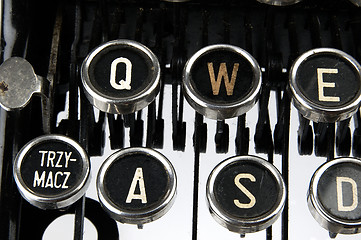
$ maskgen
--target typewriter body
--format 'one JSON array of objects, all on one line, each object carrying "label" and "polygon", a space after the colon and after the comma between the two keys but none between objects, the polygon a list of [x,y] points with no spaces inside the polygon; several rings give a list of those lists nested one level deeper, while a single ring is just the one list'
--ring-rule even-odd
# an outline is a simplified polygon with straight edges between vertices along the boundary
[{"label": "typewriter body", "polygon": [[0,88],[0,239],[184,239],[307,239],[358,239],[361,226],[361,169],[359,161],[361,154],[361,118],[359,107],[361,92],[361,68],[358,63],[361,59],[361,10],[359,1],[339,0],[266,1],[246,0],[172,1],[98,0],[44,1],[2,0]]}]

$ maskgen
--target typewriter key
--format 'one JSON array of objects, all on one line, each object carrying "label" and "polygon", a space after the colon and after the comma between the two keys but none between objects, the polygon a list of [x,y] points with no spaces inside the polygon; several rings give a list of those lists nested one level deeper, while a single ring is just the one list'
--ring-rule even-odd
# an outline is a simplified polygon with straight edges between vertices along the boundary
[{"label": "typewriter key", "polygon": [[268,4],[278,6],[285,6],[295,4],[302,1],[303,0],[256,0],[259,2]]},{"label": "typewriter key", "polygon": [[298,58],[293,65],[290,72],[289,89],[292,96],[294,105],[300,112],[305,117],[316,122],[331,122],[340,121],[348,118],[354,114],[358,108],[361,100],[361,84],[360,65],[355,59],[340,50],[327,48],[320,48],[311,50],[305,53]]},{"label": "typewriter key", "polygon": [[28,143],[21,149],[17,155],[14,163],[13,172],[16,183],[21,194],[27,201],[33,205],[43,209],[58,209],[66,207],[72,204],[83,196],[89,184],[90,174],[90,164],[88,156],[81,146],[73,140],[65,136],[57,135],[45,135],[34,139]]},{"label": "typewriter key", "polygon": [[176,190],[176,175],[173,167],[169,161],[160,153],[148,148],[127,148],[117,152],[112,155],[104,162],[99,171],[97,179],[97,190],[99,199],[104,209],[113,218],[121,223],[137,224],[140,229],[143,224],[156,220],[165,214],[170,208],[175,200]]},{"label": "typewriter key", "polygon": [[322,165],[314,174],[310,183],[308,194],[308,206],[311,213],[321,226],[332,233],[352,234],[361,233],[361,160],[353,158],[345,157],[332,160]]},{"label": "typewriter key", "polygon": [[183,73],[183,84],[184,94],[188,102],[194,109],[208,118],[222,120],[238,116],[243,114],[249,110],[256,102],[260,93],[261,83],[261,70],[256,60],[248,53],[244,50],[236,46],[221,44],[223,45],[211,45],[200,50],[192,56],[186,64]]},{"label": "typewriter key", "polygon": [[253,156],[235,156],[222,162],[213,170],[208,179],[207,186],[207,201],[211,213],[215,220],[232,232],[236,232],[241,234],[250,233],[262,230],[268,227],[274,223],[282,212],[285,202],[286,191],[282,177],[278,170],[271,164],[263,159]]},{"label": "typewriter key", "polygon": [[117,114],[128,114],[142,109],[152,102],[158,93],[160,88],[160,66],[156,56],[145,46],[137,42],[129,40],[114,40],[101,45],[91,52],[83,62],[81,70],[81,76],[86,96],[91,103],[99,109],[105,112]]}]

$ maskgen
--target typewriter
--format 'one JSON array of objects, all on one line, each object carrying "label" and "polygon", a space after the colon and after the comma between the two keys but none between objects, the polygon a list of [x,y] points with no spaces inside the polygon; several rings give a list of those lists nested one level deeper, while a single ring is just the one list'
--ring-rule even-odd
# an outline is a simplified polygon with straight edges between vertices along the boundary
[{"label": "typewriter", "polygon": [[53,1],[1,0],[0,130],[0,239],[126,239],[187,239],[192,240],[225,239],[359,239],[361,230],[361,73],[361,0],[187,0],[89,0]]}]

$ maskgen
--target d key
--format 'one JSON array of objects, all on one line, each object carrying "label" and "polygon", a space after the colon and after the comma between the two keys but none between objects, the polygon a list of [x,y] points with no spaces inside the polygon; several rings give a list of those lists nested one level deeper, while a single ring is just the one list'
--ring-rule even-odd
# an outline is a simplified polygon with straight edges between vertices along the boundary
[{"label": "d key", "polygon": [[310,183],[308,195],[308,204],[310,211],[313,216],[321,226],[333,234],[341,233],[342,234],[353,234],[361,232],[361,160],[347,157],[332,160],[322,165],[314,174]]},{"label": "d key", "polygon": [[305,53],[298,58],[293,65],[290,72],[289,89],[292,96],[294,105],[304,117],[317,122],[333,122],[345,120],[350,117],[356,112],[361,100],[361,74],[360,76],[361,67],[357,61],[349,55],[337,49],[325,48],[321,48],[311,50]]}]

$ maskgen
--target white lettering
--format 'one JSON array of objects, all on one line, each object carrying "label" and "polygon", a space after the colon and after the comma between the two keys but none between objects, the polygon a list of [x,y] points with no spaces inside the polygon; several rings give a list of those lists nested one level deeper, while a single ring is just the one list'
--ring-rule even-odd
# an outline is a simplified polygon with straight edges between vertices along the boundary
[{"label": "white lettering", "polygon": [[45,166],[44,165],[45,155],[47,152],[48,151],[40,151],[38,152],[42,154],[41,161],[41,167]]},{"label": "white lettering", "polygon": [[[358,198],[357,185],[355,181],[351,178],[347,177],[336,177],[337,191],[337,196],[338,210],[341,211],[348,211],[346,212],[353,211],[358,205]],[[351,184],[352,188],[352,204],[348,206],[346,206],[344,205],[343,194],[343,190],[342,183],[347,183]]]},{"label": "white lettering", "polygon": [[[72,154],[72,152],[68,152],[58,151],[57,152],[53,151],[39,151],[39,152],[41,155],[40,166],[43,167],[46,165],[47,168],[48,167],[62,168],[63,167],[68,168],[69,166],[69,161],[71,162],[75,162],[78,160],[75,158],[71,158]],[[65,163],[63,164],[62,162],[64,158],[63,158],[65,155]],[[46,160],[46,164],[45,163]]]},{"label": "white lettering", "polygon": [[54,187],[53,180],[53,176],[52,171],[50,171],[47,178],[45,185],[45,188],[49,187],[52,188]]},{"label": "white lettering", "polygon": [[237,199],[234,200],[234,204],[238,207],[240,208],[244,208],[248,209],[253,207],[256,203],[256,199],[253,194],[248,191],[240,182],[240,179],[243,178],[249,179],[250,181],[254,182],[256,181],[255,177],[251,174],[247,173],[241,173],[236,176],[234,180],[235,185],[250,199],[250,202],[248,203],[239,203],[241,202]]},{"label": "white lettering", "polygon": [[59,175],[63,176],[63,173],[61,172],[57,172],[54,177],[54,187],[57,188],[61,188],[61,184],[57,184],[58,176]]},{"label": "white lettering", "polygon": [[65,153],[65,157],[66,163],[65,164],[65,168],[68,168],[68,164],[69,160],[72,160],[70,158],[72,154],[72,152],[67,153],[66,151]]},{"label": "white lettering", "polygon": [[66,184],[71,174],[70,172],[64,172],[58,171],[54,175],[52,171],[47,172],[43,171],[40,177],[38,171],[35,171],[33,185],[34,189],[36,187],[46,188],[67,189],[70,187]]},{"label": "white lettering", "polygon": [[[121,57],[114,60],[113,61],[111,65],[110,76],[110,83],[113,88],[118,90],[122,90],[127,89],[125,90],[130,90],[131,88],[130,83],[131,85],[132,64],[130,60],[126,58],[122,57]],[[121,63],[125,64],[126,68],[126,71],[125,80],[120,80],[118,84],[116,81],[116,73],[117,65],[119,64]]]},{"label": "white lettering", "polygon": [[68,187],[66,184],[69,178],[71,173],[69,172],[64,172],[65,177],[62,187],[63,189],[67,189]]},{"label": "white lettering", "polygon": [[57,161],[55,167],[59,168],[63,167],[62,166],[60,163],[61,160],[64,152],[60,151],[57,151],[57,153],[61,156],[59,156]]},{"label": "white lettering", "polygon": [[333,82],[324,82],[323,79],[323,74],[336,74],[338,73],[338,69],[319,68],[317,68],[318,87],[318,89],[319,101],[336,102],[340,102],[340,98],[339,97],[329,96],[325,96],[324,93],[324,88],[335,88],[335,83]]},{"label": "white lettering", "polygon": [[[130,187],[126,201],[126,203],[131,203],[133,199],[140,199],[143,204],[148,202],[147,201],[145,187],[142,168],[137,168],[134,175],[133,180]],[[140,194],[135,194],[135,191],[136,185],[139,183]]]},{"label": "white lettering", "polygon": [[54,167],[54,162],[53,162],[56,156],[56,153],[53,151],[48,151],[47,163],[47,167],[49,167],[51,164],[51,167]]},{"label": "white lettering", "polygon": [[45,174],[46,174],[44,170],[39,178],[39,174],[38,171],[35,171],[33,185],[34,188],[38,186],[44,187],[45,178]]}]

